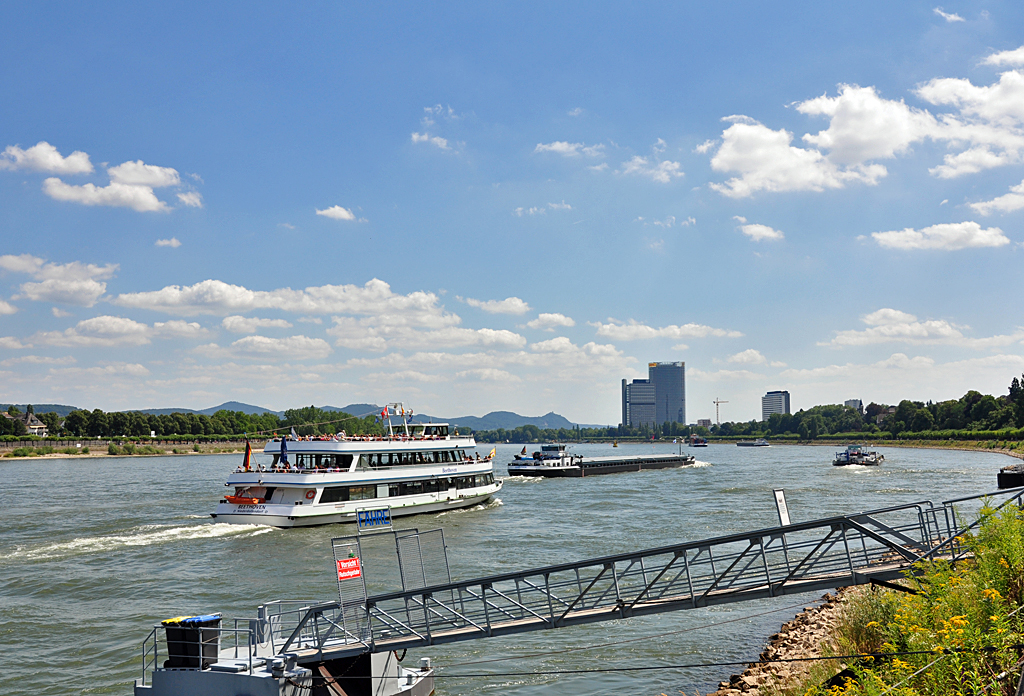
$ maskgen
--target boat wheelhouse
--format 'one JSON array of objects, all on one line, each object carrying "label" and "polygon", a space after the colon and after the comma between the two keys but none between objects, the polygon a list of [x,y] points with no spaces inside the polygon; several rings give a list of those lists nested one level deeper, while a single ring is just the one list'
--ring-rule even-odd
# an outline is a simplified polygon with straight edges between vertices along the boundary
[{"label": "boat wheelhouse", "polygon": [[401,403],[389,404],[382,414],[387,434],[380,436],[318,436],[274,438],[266,443],[263,452],[273,457],[270,466],[256,465],[247,454],[245,463],[229,476],[225,486],[232,490],[220,502],[212,516],[219,522],[295,527],[355,521],[357,511],[389,507],[393,516],[445,511],[484,503],[501,489],[502,483],[493,474],[493,451],[481,459],[473,436],[461,436],[448,423],[409,423]]}]

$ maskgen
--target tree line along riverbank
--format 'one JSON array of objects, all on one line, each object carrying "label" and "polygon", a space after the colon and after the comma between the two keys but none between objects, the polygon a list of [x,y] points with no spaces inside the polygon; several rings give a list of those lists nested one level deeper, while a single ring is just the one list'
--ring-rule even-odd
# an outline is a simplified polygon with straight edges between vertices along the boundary
[{"label": "tree line along riverbank", "polygon": [[998,511],[986,507],[980,511],[983,521],[965,541],[973,555],[955,565],[942,560],[919,563],[899,584],[905,591],[863,586],[842,589],[837,595],[825,594],[823,605],[808,608],[771,637],[758,662],[720,684],[716,696],[878,696],[885,693],[901,696],[945,696],[949,694],[1015,694],[1024,664],[1024,544],[1024,513],[1013,504]]}]

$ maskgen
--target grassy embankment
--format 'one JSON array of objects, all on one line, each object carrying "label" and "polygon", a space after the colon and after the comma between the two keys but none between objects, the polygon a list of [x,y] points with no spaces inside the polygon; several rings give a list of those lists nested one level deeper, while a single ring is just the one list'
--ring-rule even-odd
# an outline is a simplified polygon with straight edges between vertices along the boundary
[{"label": "grassy embankment", "polygon": [[[1024,612],[1016,613],[1024,602],[1024,513],[1012,504],[1000,511],[981,510],[986,519],[966,542],[974,557],[954,565],[942,560],[919,565],[916,576],[901,582],[918,594],[882,589],[851,593],[832,637],[821,645],[825,655],[846,655],[870,653],[916,653],[815,664],[804,679],[761,690],[781,696],[878,696],[883,693],[895,696],[943,696],[951,694],[1014,694],[1022,668],[1018,664],[1024,642]],[[844,664],[853,678],[833,677]]]},{"label": "grassy embankment", "polygon": [[89,447],[60,447],[44,446],[32,447],[28,446],[15,448],[5,452],[0,451],[0,457],[5,458],[55,457],[72,456],[133,456],[189,454],[200,453],[204,454],[240,452],[244,451],[244,444],[220,446],[215,446],[210,443],[185,445],[179,447],[144,445],[128,442],[124,442],[120,444],[108,443],[105,449],[100,448],[91,452]]}]

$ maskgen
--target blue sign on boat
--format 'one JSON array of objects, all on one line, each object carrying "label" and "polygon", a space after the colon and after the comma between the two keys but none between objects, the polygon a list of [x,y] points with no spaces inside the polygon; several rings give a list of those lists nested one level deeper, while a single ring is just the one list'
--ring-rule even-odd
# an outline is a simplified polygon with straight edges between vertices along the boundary
[{"label": "blue sign on boat", "polygon": [[391,520],[391,510],[389,506],[383,508],[375,509],[357,510],[356,514],[357,518],[357,530],[377,529],[382,528],[390,528],[392,523]]}]

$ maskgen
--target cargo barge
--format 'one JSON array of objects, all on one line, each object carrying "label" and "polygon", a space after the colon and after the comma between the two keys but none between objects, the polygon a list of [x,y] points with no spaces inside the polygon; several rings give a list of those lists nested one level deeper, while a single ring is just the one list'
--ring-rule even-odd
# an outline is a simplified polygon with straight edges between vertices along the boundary
[{"label": "cargo barge", "polygon": [[587,457],[566,452],[565,445],[544,445],[529,458],[519,455],[507,467],[510,476],[579,477],[680,467],[692,465],[695,461],[695,457],[683,454],[656,454],[646,455]]}]

